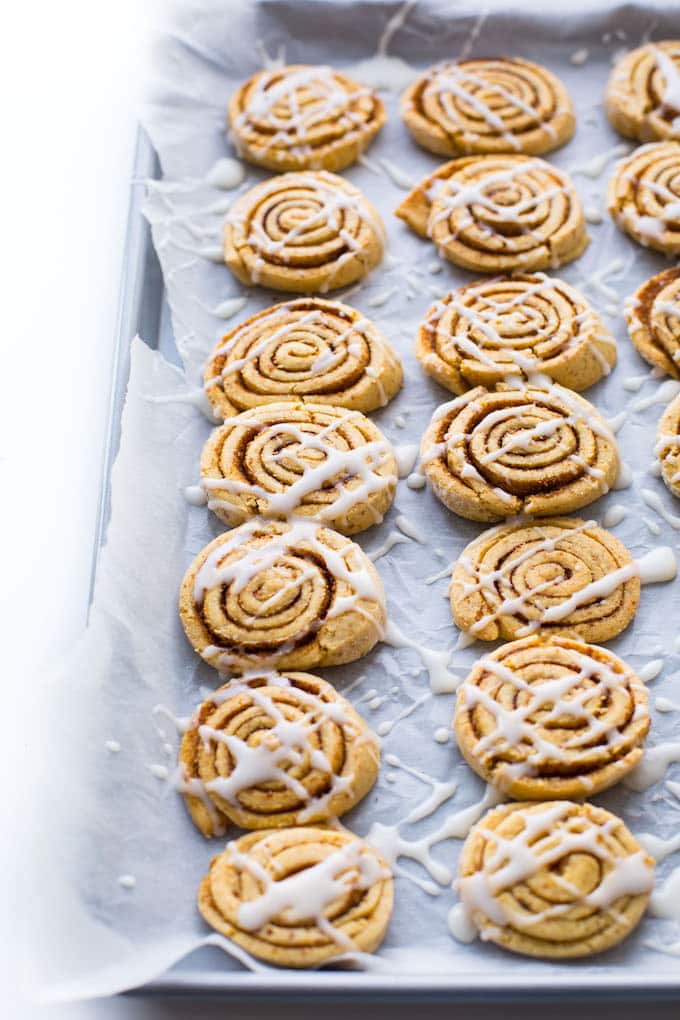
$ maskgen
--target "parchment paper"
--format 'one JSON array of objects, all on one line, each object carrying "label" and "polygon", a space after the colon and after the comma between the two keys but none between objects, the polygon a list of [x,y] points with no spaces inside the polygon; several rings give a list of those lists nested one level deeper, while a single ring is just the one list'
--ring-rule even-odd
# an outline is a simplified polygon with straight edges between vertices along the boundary
[{"label": "parchment paper", "polygon": [[[376,67],[369,62],[396,3],[265,2],[185,3],[172,33],[161,40],[156,89],[143,121],[160,155],[165,181],[150,185],[146,209],[163,268],[177,345],[187,376],[135,338],[120,450],[114,470],[111,523],[100,559],[90,625],[78,647],[51,681],[45,729],[45,778],[38,805],[50,839],[38,840],[39,922],[35,935],[36,981],[48,999],[105,994],[147,982],[206,940],[208,933],[195,908],[195,889],[220,841],[205,842],[189,821],[180,797],[149,766],[174,766],[178,737],[171,722],[152,711],[158,703],[186,716],[218,678],[190,651],[176,614],[179,581],[192,557],[222,528],[206,509],[188,505],[182,489],[197,480],[200,451],[211,425],[194,405],[201,363],[225,329],[282,296],[237,285],[226,268],[195,254],[217,246],[225,209],[234,196],[266,175],[250,168],[236,192],[214,190],[203,179],[217,159],[232,155],[224,133],[226,101],[239,82],[262,65],[262,54],[283,51],[288,62],[329,62],[344,68],[365,60],[362,77],[370,84]],[[549,159],[569,170],[623,142],[607,125],[601,101],[612,54],[652,33],[655,38],[678,37],[680,23],[661,8],[590,9],[588,14],[493,12],[480,24],[478,8],[421,0],[387,43],[388,52],[420,68],[468,48],[473,54],[511,53],[544,62],[566,82],[578,109],[578,135]],[[431,273],[437,254],[391,214],[405,194],[379,166],[387,158],[415,182],[438,164],[436,158],[414,146],[398,118],[396,92],[382,91],[390,119],[363,164],[345,172],[378,206],[387,226],[389,258],[347,300],[376,321],[403,358],[406,384],[398,397],[374,418],[398,448],[417,443],[433,411],[449,395],[424,376],[412,353],[414,330],[434,298],[472,277],[447,264]],[[636,556],[660,544],[678,545],[678,533],[643,503],[641,489],[656,491],[667,510],[680,509],[651,468],[653,439],[661,403],[636,411],[636,401],[654,395],[660,383],[648,377],[637,394],[624,389],[623,382],[649,372],[626,338],[621,300],[666,263],[621,235],[606,215],[603,197],[612,161],[600,177],[574,176],[585,205],[602,211],[603,223],[589,227],[593,241],[583,257],[556,274],[583,288],[620,340],[616,372],[587,393],[607,417],[629,412],[618,436],[623,458],[635,471],[632,488],[611,493],[583,513],[600,521],[611,504],[625,503],[629,515],[614,530]],[[397,878],[395,914],[379,959],[400,973],[511,975],[510,981],[593,970],[603,975],[677,974],[678,960],[646,946],[680,939],[672,924],[648,918],[624,945],[591,962],[563,965],[525,960],[479,942],[464,946],[450,937],[445,918],[455,896],[447,887],[431,897],[404,878]],[[406,633],[435,649],[450,650],[453,670],[463,676],[484,648],[453,652],[457,637],[445,596],[447,579],[427,584],[482,528],[451,515],[427,490],[411,491],[403,481],[385,523],[357,537],[364,550],[376,551],[404,514],[428,539],[401,544],[376,562],[387,588],[390,618]],[[437,744],[433,732],[451,724],[453,696],[431,696],[384,739],[384,751],[438,779],[456,779],[456,796],[426,820],[402,829],[412,839],[438,827],[444,816],[479,800],[485,789],[459,756],[454,743]],[[415,651],[381,646],[357,664],[321,672],[349,696],[374,726],[393,719],[429,690],[428,675]],[[680,583],[645,588],[636,621],[610,646],[637,668],[658,656],[665,662],[651,695],[680,699],[680,661],[674,642],[680,610]],[[384,762],[376,788],[343,822],[363,836],[372,823],[402,820],[431,790],[426,782]],[[633,831],[669,836],[680,823],[680,802],[660,783],[643,794],[619,788],[595,800],[621,814]],[[650,744],[680,737],[680,713],[654,713]],[[454,872],[461,843],[451,839],[434,848],[433,856]],[[210,311],[241,294],[248,304],[228,324]],[[228,973],[243,964],[214,952],[205,966]],[[609,294],[592,283],[616,259],[620,268],[607,278]],[[399,59],[389,70],[403,84],[414,72]],[[370,689],[389,697],[376,712],[368,707]],[[572,65],[569,55],[585,46],[590,54],[584,65]],[[401,861],[405,871],[427,880],[419,864]],[[659,869],[660,880],[678,862],[671,857]],[[122,875],[135,876],[135,888],[120,886]],[[347,981],[365,981],[366,974],[351,972]],[[119,741],[120,751],[107,750],[106,741]]]}]

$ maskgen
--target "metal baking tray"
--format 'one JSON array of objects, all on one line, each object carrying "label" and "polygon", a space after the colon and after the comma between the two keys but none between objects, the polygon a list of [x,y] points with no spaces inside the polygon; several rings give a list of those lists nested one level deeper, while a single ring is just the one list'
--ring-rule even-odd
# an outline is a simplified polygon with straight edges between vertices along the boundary
[{"label": "metal baking tray", "polygon": [[[578,965],[566,966],[562,974],[513,978],[512,956],[502,971],[479,982],[478,976],[455,971],[448,975],[408,975],[345,970],[261,973],[225,970],[222,950],[208,947],[196,951],[155,980],[135,990],[134,994],[163,994],[219,996],[234,999],[301,999],[364,1000],[501,1001],[528,999],[631,998],[641,1000],[680,999],[680,965],[677,975],[630,972],[618,975],[579,970]],[[119,445],[122,412],[128,378],[131,340],[138,333],[151,348],[160,351],[169,361],[179,364],[159,262],[153,247],[149,226],[141,212],[145,179],[159,177],[159,163],[146,133],[140,128],[136,146],[113,364],[106,448],[92,562],[92,583],[95,577],[98,552],[104,540],[109,517],[111,470]]]},{"label": "metal baking tray", "polygon": [[[592,966],[584,969],[577,963],[561,965],[559,972],[526,975],[509,953],[493,974],[476,975],[455,964],[449,974],[428,975],[330,969],[312,972],[279,971],[266,973],[227,969],[222,951],[216,948],[203,948],[193,953],[158,978],[135,991],[142,994],[177,994],[246,999],[393,999],[417,1001],[501,1001],[531,999],[669,999],[680,1000],[680,963],[675,974],[649,967],[639,970],[624,966],[618,973]],[[130,364],[130,342],[138,333],[151,349],[158,350],[169,362],[179,364],[160,266],[153,246],[150,229],[142,213],[145,179],[160,177],[159,161],[146,134],[140,129],[131,181],[130,205],[112,373],[108,429],[92,564],[92,585],[95,576],[98,553],[104,541],[110,510],[111,470],[119,445],[122,414]]]}]

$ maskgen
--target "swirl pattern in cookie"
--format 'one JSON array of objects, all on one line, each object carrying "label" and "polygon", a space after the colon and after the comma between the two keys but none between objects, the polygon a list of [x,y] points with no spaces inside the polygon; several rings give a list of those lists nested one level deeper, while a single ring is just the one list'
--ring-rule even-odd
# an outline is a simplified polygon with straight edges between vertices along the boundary
[{"label": "swirl pattern in cookie", "polygon": [[291,65],[283,67],[262,70],[246,81],[233,96],[229,104],[230,137],[240,156],[251,163],[275,171],[319,170],[338,171],[348,167],[358,159],[384,124],[386,118],[383,104],[375,92],[328,66]]},{"label": "swirl pattern in cookie", "polygon": [[367,794],[377,778],[380,756],[378,740],[352,706],[326,681],[307,673],[270,674],[235,679],[215,691],[195,712],[182,739],[179,758],[180,776],[179,787],[194,823],[206,837],[222,834],[229,822],[246,829],[267,829],[327,821],[345,814]]},{"label": "swirl pattern in cookie", "polygon": [[254,956],[274,965],[295,968],[313,967],[348,952],[374,952],[382,942],[392,913],[393,887],[389,869],[379,854],[349,832],[323,828],[302,827],[250,833],[229,844],[212,862],[199,890],[198,909],[208,924]]},{"label": "swirl pattern in cookie", "polygon": [[361,413],[327,405],[288,401],[255,408],[229,419],[208,438],[201,459],[201,486],[206,494],[209,508],[228,525],[235,526],[254,516],[286,518],[292,515],[313,518],[345,534],[353,534],[380,522],[394,499],[398,476],[397,462],[393,449],[373,422]]},{"label": "swirl pattern in cookie", "polygon": [[396,212],[417,233],[432,240],[442,256],[464,269],[495,273],[516,270],[527,272],[555,268],[580,256],[589,242],[582,207],[573,185],[565,173],[541,159],[522,155],[468,156],[447,163],[413,190]]},{"label": "swirl pattern in cookie", "polygon": [[224,257],[227,265],[238,280],[247,285],[261,285],[275,290],[302,293],[325,292],[359,281],[382,260],[385,237],[384,226],[376,210],[356,187],[337,175],[324,171],[307,171],[278,175],[258,184],[238,198],[226,217],[224,231]]},{"label": "swirl pattern in cookie", "polygon": [[537,372],[573,390],[585,390],[611,371],[616,362],[616,343],[599,316],[580,293],[563,281],[538,273],[496,277],[468,284],[436,301],[429,310],[417,334],[416,354],[426,372],[442,385],[457,394],[479,385],[491,387],[510,376],[528,377]]},{"label": "swirl pattern in cookie", "polygon": [[667,40],[643,45],[625,54],[612,70],[605,94],[605,108],[612,126],[624,136],[642,142],[680,139],[680,40]]},{"label": "swirl pattern in cookie", "polygon": [[454,513],[472,520],[492,522],[522,513],[538,516],[564,513],[583,507],[607,492],[618,476],[619,462],[616,442],[609,426],[588,401],[571,391],[552,383],[547,388],[522,384],[514,388],[502,386],[493,392],[479,386],[437,408],[421,443],[421,464],[435,495]]},{"label": "swirl pattern in cookie", "polygon": [[402,386],[402,368],[396,353],[374,324],[355,309],[341,303],[310,297],[272,306],[256,314],[227,333],[216,346],[206,366],[204,377],[206,393],[215,412],[223,418],[247,409],[291,398],[314,403],[328,403],[354,410],[369,412],[386,405]]},{"label": "swirl pattern in cookie", "polygon": [[628,665],[607,649],[556,635],[537,634],[504,645],[480,659],[459,689],[453,726],[461,752],[474,771],[509,796],[519,800],[543,800],[590,797],[620,781],[642,758],[644,741],[650,725],[646,687]]},{"label": "swirl pattern in cookie", "polygon": [[671,492],[680,499],[680,395],[677,395],[668,405],[659,422],[656,438],[655,452],[660,462],[663,481]]},{"label": "swirl pattern in cookie", "polygon": [[675,378],[680,378],[680,268],[674,267],[657,274],[642,284],[633,296],[625,302],[625,314],[629,335],[635,347],[647,362]]},{"label": "swirl pattern in cookie", "polygon": [[347,663],[365,655],[382,636],[386,621],[383,585],[374,566],[355,542],[311,520],[296,517],[285,523],[254,518],[229,532],[218,536],[199,553],[185,575],[180,592],[180,615],[186,634],[195,651],[218,670],[248,671],[261,668],[298,669]]},{"label": "swirl pattern in cookie", "polygon": [[590,803],[551,801],[543,803],[513,803],[494,808],[474,827],[463,847],[456,886],[464,907],[483,938],[519,954],[542,958],[559,959],[586,957],[610,948],[630,934],[644,914],[654,882],[654,864],[618,817]]},{"label": "swirl pattern in cookie", "polygon": [[506,524],[486,531],[464,549],[453,571],[450,592],[452,614],[457,625],[471,637],[487,641],[521,638],[540,631],[578,638],[591,643],[606,641],[623,631],[634,617],[640,598],[640,569],[618,538],[593,523],[574,518],[550,518],[531,524]]},{"label": "swirl pattern in cookie", "polygon": [[562,83],[545,68],[522,58],[475,58],[444,62],[430,69],[407,89],[401,101],[401,114],[414,139],[426,149],[438,155],[452,157],[461,155],[518,152],[539,155],[561,146],[574,134],[575,121],[572,103]]},{"label": "swirl pattern in cookie", "polygon": [[618,163],[608,189],[608,209],[618,226],[641,245],[672,256],[680,255],[680,142],[667,141],[641,146]]}]

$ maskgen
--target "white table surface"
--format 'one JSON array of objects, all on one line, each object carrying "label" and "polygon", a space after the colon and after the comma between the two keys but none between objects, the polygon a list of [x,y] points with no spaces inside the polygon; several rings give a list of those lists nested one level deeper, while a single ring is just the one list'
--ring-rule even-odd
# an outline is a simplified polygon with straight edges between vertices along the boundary
[{"label": "white table surface", "polygon": [[[117,0],[105,4],[82,0],[43,3],[12,5],[11,29],[2,33],[6,136],[16,159],[6,170],[4,220],[3,371],[0,375],[0,478],[3,513],[0,546],[5,583],[0,588],[0,618],[5,622],[3,707],[5,720],[27,720],[30,699],[39,693],[41,664],[68,646],[83,629],[107,410],[111,360],[136,115],[148,71],[147,41],[163,0]],[[1,873],[8,886],[10,909],[1,911],[3,931],[4,1017],[58,1020],[172,1020],[198,1014],[205,1020],[227,1015],[299,1020],[322,1011],[327,1020],[345,1016],[348,1006],[259,1005],[150,1001],[127,997],[50,1008],[22,1003],[15,992],[17,969],[12,952],[21,905],[12,840],[0,840]],[[576,1009],[591,1017],[597,1006],[420,1006],[349,1006],[356,1016],[403,1018],[465,1017],[471,1020],[504,1017],[573,1017]],[[18,780],[4,786],[4,817],[34,835],[35,818],[25,786]],[[39,751],[31,746],[30,725],[7,725],[2,750],[26,763],[39,762]],[[680,1005],[627,1005],[618,1010],[619,1019],[679,1017]]]}]

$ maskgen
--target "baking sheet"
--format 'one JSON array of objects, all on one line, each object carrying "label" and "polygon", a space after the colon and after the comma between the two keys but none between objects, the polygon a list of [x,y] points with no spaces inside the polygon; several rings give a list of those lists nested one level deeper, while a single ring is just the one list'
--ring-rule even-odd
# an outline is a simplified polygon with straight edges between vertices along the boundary
[{"label": "baking sheet", "polygon": [[[208,934],[194,907],[195,889],[220,841],[203,842],[158,766],[172,769],[178,739],[171,722],[153,710],[160,703],[184,717],[200,698],[199,685],[215,686],[215,674],[191,653],[176,616],[176,593],[182,574],[195,553],[221,529],[205,510],[187,505],[182,489],[197,480],[199,455],[211,427],[196,406],[199,367],[227,324],[211,311],[227,300],[246,295],[249,301],[229,325],[282,297],[241,287],[212,256],[225,209],[235,195],[266,175],[250,168],[234,192],[211,188],[204,178],[216,160],[231,154],[224,137],[224,110],[235,85],[283,47],[286,60],[361,66],[362,79],[403,84],[414,71],[452,54],[506,52],[512,24],[513,53],[545,63],[566,81],[579,115],[577,137],[549,159],[569,171],[623,143],[607,126],[601,100],[612,53],[652,32],[655,39],[679,34],[677,20],[660,8],[593,9],[565,24],[562,15],[478,11],[424,0],[406,10],[393,3],[270,3],[185,4],[172,35],[162,43],[159,83],[144,120],[160,158],[166,181],[150,185],[146,209],[161,260],[182,372],[138,339],[131,344],[130,380],[112,486],[111,520],[100,558],[89,630],[53,683],[45,742],[49,770],[42,793],[51,830],[62,834],[58,844],[39,847],[39,865],[49,876],[40,910],[40,982],[49,998],[104,994],[145,983],[184,958],[163,986],[334,991],[437,988],[469,995],[482,991],[632,986],[679,989],[678,959],[648,947],[680,939],[673,924],[648,918],[624,945],[590,962],[559,964],[525,960],[479,942],[464,946],[450,938],[445,920],[454,895],[443,885],[434,896],[398,877],[394,918],[373,970],[296,975],[259,967],[253,977],[227,951],[228,943]],[[417,181],[438,163],[411,143],[397,115],[397,93],[382,90],[390,120],[363,164],[345,172],[379,207],[387,226],[389,259],[346,299],[377,322],[404,359],[405,387],[375,419],[398,448],[414,445],[446,392],[424,377],[411,351],[416,327],[435,296],[472,278],[446,263],[435,273],[436,252],[391,215],[405,194],[379,163],[384,158]],[[594,503],[589,515],[600,521],[609,506],[624,503],[629,514],[614,530],[637,557],[658,544],[678,545],[676,530],[644,503],[642,490],[656,492],[668,510],[678,511],[664,485],[649,471],[660,402],[636,411],[635,402],[656,396],[660,381],[647,377],[635,395],[622,384],[649,372],[627,340],[621,310],[622,298],[666,263],[619,234],[604,212],[604,192],[612,161],[600,176],[574,175],[585,206],[603,211],[603,223],[590,228],[593,243],[582,258],[557,274],[584,289],[620,340],[616,372],[586,394],[610,419],[628,411],[618,436],[624,460],[633,468],[633,486]],[[421,702],[384,737],[384,752],[438,780],[456,780],[457,792],[434,815],[401,831],[408,840],[435,830],[446,816],[478,801],[485,790],[452,745],[435,742],[434,731],[451,723],[453,696],[428,696],[428,675],[415,651],[381,646],[359,663],[321,672],[349,696],[376,728]],[[369,554],[383,544],[400,514],[419,525],[428,541],[402,543],[376,562],[387,588],[390,618],[405,632],[449,656],[453,670],[462,676],[485,648],[454,651],[457,636],[445,598],[446,579],[426,584],[481,528],[449,514],[428,491],[414,491],[401,482],[394,507],[382,525],[357,537]],[[636,621],[610,646],[637,668],[658,656],[664,662],[651,696],[679,700],[680,661],[665,621],[678,619],[678,584],[647,588]],[[343,822],[362,836],[376,823],[394,824],[430,793],[429,782],[385,761],[375,790]],[[670,836],[680,821],[680,801],[661,783],[643,794],[620,788],[595,799],[623,816],[633,831]],[[654,711],[650,745],[680,737],[680,713]],[[433,848],[432,857],[454,875],[460,843],[451,839]],[[402,859],[402,868],[420,881],[433,881],[417,863]],[[383,34],[390,17],[401,10],[403,22],[389,38]],[[381,37],[393,62],[371,62]],[[582,47],[590,49],[585,65],[572,65],[569,56]],[[659,869],[660,881],[677,864],[671,856]],[[371,711],[371,689],[387,700]],[[118,884],[122,875],[135,876],[133,889]],[[207,943],[218,947],[198,955],[190,950]]]}]

